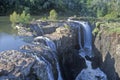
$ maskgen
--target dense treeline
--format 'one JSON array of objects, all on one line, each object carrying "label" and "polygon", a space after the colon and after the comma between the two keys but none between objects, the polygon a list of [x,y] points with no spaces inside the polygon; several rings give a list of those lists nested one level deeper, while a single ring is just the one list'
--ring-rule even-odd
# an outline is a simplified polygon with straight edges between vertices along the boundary
[{"label": "dense treeline", "polygon": [[120,16],[120,0],[0,0],[0,15],[8,15],[12,13],[14,12],[12,11],[16,11],[17,13],[21,13],[24,9],[27,13],[28,12],[33,15],[34,13],[34,15],[38,15],[42,13],[48,12],[52,9],[54,9],[59,13],[74,13],[78,14],[82,16],[86,16],[103,17],[113,17],[115,18]]}]

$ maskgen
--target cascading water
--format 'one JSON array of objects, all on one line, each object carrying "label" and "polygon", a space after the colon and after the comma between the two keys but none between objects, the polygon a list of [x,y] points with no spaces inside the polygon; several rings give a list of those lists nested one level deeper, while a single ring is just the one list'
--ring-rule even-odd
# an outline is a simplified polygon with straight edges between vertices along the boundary
[{"label": "cascading water", "polygon": [[[91,62],[86,59],[85,56],[93,57],[91,56],[93,56],[92,53],[92,42],[91,44],[92,39],[92,35],[90,27],[87,22],[84,22],[72,20],[69,19],[67,20],[78,24],[81,25],[80,28],[81,26],[84,34],[84,47],[82,49],[84,50],[80,50],[80,51],[79,55],[83,57],[85,60],[87,67],[87,68],[82,70],[78,75],[75,80],[107,80],[107,78],[105,74],[98,68],[96,69],[92,69]],[[78,39],[80,39],[80,40],[77,40],[80,42],[78,42],[81,48],[81,36],[79,31],[78,33],[79,35],[78,34]]]},{"label": "cascading water", "polygon": [[80,27],[78,27],[78,41],[80,49],[82,50],[81,38]]},{"label": "cascading water", "polygon": [[54,80],[53,72],[52,71],[52,67],[50,63],[43,57],[41,56],[42,59],[40,59],[37,55],[33,55],[32,53],[32,56],[36,58],[37,61],[41,63],[42,62],[46,63],[47,65],[47,72],[49,80]]},{"label": "cascading water", "polygon": [[48,76],[50,80],[54,80],[53,72],[52,71],[52,67],[50,63],[43,57],[42,56],[43,61],[49,66],[47,66]]},{"label": "cascading water", "polygon": [[[40,36],[36,37],[35,40],[37,40],[41,39],[45,40],[46,44],[52,51],[57,52],[56,49],[56,47],[53,41],[46,37]],[[57,57],[56,54],[53,54],[53,56],[56,62],[56,65],[58,73],[58,80],[64,80],[62,78],[60,69],[59,64],[56,58]]]},{"label": "cascading water", "polygon": [[[91,40],[92,42],[92,35],[91,30],[87,22],[77,21],[68,19],[68,21],[76,23],[80,25],[78,28],[80,30],[81,27],[82,28],[84,35],[84,47],[81,49],[85,49],[83,50],[87,52],[86,53],[85,55],[89,55],[87,56],[92,57],[93,56],[91,50],[92,52]],[[79,34],[78,37],[78,41],[80,42],[78,42],[81,47],[81,38],[80,31],[77,33]]]}]

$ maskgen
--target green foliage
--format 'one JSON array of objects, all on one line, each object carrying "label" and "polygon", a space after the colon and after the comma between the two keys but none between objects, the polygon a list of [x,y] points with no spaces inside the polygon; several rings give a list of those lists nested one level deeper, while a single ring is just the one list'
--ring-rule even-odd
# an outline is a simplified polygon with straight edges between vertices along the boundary
[{"label": "green foliage", "polygon": [[93,35],[95,36],[99,31],[100,30],[96,27],[92,32]]},{"label": "green foliage", "polygon": [[20,14],[18,14],[14,11],[10,16],[10,22],[11,20],[12,24],[19,23],[29,23],[31,16],[30,18],[30,14],[28,14],[24,11]]},{"label": "green foliage", "polygon": [[40,20],[46,21],[48,19],[46,17],[42,17]]},{"label": "green foliage", "polygon": [[57,18],[57,12],[53,9],[52,9],[49,14],[49,15],[48,19],[51,20],[56,20]]},{"label": "green foliage", "polygon": [[[118,22],[109,22],[111,23],[105,22],[98,22],[97,21],[96,26],[92,33],[93,33],[94,37],[95,35],[99,36],[101,33],[102,32],[104,31],[105,33],[110,34],[115,33],[119,33],[120,35],[120,23]],[[101,27],[102,27],[102,29],[98,29]]]},{"label": "green foliage", "polygon": [[[19,22],[22,23],[29,23],[30,19],[30,14],[28,14],[24,11],[20,14],[19,18]],[[18,13],[18,15],[19,15],[19,14]]]},{"label": "green foliage", "polygon": [[107,31],[107,33],[111,34],[112,33],[120,33],[120,27],[116,27],[118,28],[109,28]]},{"label": "green foliage", "polygon": [[[43,13],[47,13],[49,10],[54,9],[60,12],[57,13],[65,13],[65,12],[69,14],[66,14],[71,16],[73,14],[74,16],[74,14],[87,17],[104,17],[106,15],[107,18],[118,18],[119,15],[120,17],[120,0],[0,0],[1,5],[0,6],[0,15],[7,15],[13,12],[14,11],[18,12],[19,14],[24,10],[26,11],[24,12],[29,12],[30,14],[39,15]],[[116,17],[112,17],[112,15],[118,16]],[[51,17],[50,18],[51,20]]]},{"label": "green foliage", "polygon": [[93,29],[92,33],[95,37],[96,33],[97,35],[99,31],[100,22],[96,22],[95,28]]},{"label": "green foliage", "polygon": [[106,20],[113,19],[117,18],[118,15],[117,12],[112,12],[104,16],[104,18],[108,19]]},{"label": "green foliage", "polygon": [[18,22],[19,20],[19,15],[14,11],[10,16],[10,21],[14,24]]},{"label": "green foliage", "polygon": [[66,24],[63,26],[67,29],[70,29],[70,26]]}]

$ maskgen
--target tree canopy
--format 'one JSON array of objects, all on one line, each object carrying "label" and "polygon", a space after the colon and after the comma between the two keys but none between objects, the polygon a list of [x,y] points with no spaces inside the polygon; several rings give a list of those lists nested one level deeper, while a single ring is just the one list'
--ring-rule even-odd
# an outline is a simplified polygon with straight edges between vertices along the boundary
[{"label": "tree canopy", "polygon": [[14,12],[15,10],[18,13],[22,13],[23,9],[24,10],[27,12],[28,12],[33,15],[34,13],[34,15],[38,15],[42,13],[48,12],[52,9],[54,9],[58,12],[62,12],[62,13],[66,12],[70,12],[79,14],[81,16],[86,16],[101,17],[105,16],[114,15],[114,17],[119,17],[120,15],[120,0],[0,0],[0,15],[8,15]]}]

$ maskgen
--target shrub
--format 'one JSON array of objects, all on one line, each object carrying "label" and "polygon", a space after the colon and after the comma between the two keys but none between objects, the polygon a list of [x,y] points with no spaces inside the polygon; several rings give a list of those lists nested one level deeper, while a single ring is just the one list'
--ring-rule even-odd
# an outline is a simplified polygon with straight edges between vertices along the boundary
[{"label": "shrub", "polygon": [[70,29],[70,26],[66,24],[65,23],[64,28],[69,29]]},{"label": "shrub", "polygon": [[20,14],[18,14],[14,11],[10,16],[10,20],[12,23],[13,24],[19,23],[26,24],[24,23],[29,23],[31,16],[30,18],[30,14],[28,14],[24,11]]},{"label": "shrub", "polygon": [[103,17],[106,18],[108,20],[117,18],[118,14],[117,12],[112,12],[108,14]]},{"label": "shrub", "polygon": [[30,14],[28,14],[24,11],[23,11],[19,18],[19,22],[22,23],[29,23],[30,19]]},{"label": "shrub", "polygon": [[54,9],[50,11],[48,19],[51,20],[56,20],[57,18],[57,13]]},{"label": "shrub", "polygon": [[17,23],[18,20],[19,22],[19,15],[14,11],[10,16],[10,20],[13,24]]}]

